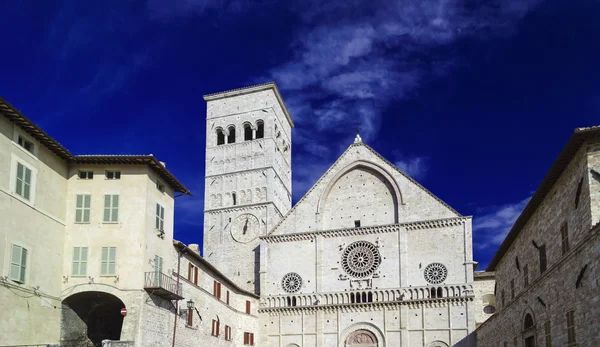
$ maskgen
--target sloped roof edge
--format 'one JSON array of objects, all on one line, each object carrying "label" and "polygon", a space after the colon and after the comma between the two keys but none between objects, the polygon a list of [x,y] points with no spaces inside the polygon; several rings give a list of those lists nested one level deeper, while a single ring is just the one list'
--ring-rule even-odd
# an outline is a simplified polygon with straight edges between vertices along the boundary
[{"label": "sloped roof edge", "polygon": [[547,173],[532,197],[515,222],[507,235],[488,265],[485,271],[494,271],[501,260],[521,231],[538,208],[554,185],[571,161],[574,155],[585,143],[591,139],[600,139],[600,126],[594,126],[585,128],[578,128],[574,130],[573,134]]}]

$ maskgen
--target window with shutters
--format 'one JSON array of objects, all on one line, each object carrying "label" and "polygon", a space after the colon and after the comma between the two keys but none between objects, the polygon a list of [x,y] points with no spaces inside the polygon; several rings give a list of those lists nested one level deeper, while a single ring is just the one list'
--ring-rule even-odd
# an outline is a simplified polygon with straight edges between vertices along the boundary
[{"label": "window with shutters", "polygon": [[220,325],[220,321],[212,319],[212,330],[211,335],[218,337],[219,335]]},{"label": "window with shutters", "polygon": [[213,295],[219,299],[221,298],[221,283],[214,281],[213,291]]},{"label": "window with shutters", "polygon": [[567,312],[566,316],[567,322],[567,331],[568,343],[575,343],[576,341],[575,331],[574,310],[572,310]]},{"label": "window with shutters", "polygon": [[193,325],[193,309],[188,309],[187,312],[187,320],[186,324],[189,328],[190,327]]},{"label": "window with shutters", "polygon": [[101,258],[101,267],[100,276],[116,276],[116,247],[102,247]]},{"label": "window with shutters", "polygon": [[231,327],[227,325],[225,327],[225,340],[230,341],[232,340],[231,329]]},{"label": "window with shutters", "polygon": [[570,249],[569,241],[568,224],[566,221],[561,227],[561,237],[562,245],[561,243],[562,253],[563,255],[567,253]]},{"label": "window with shutters", "polygon": [[155,228],[160,231],[164,231],[164,207],[157,203],[156,207]]},{"label": "window with shutters", "polygon": [[17,163],[16,171],[15,192],[16,194],[27,200],[31,200],[32,188],[32,170],[23,164],[18,162]]},{"label": "window with shutters", "polygon": [[111,180],[119,180],[121,177],[121,172],[119,171],[111,171],[107,170],[106,172],[105,170],[105,175],[106,179]]},{"label": "window with shutters", "polygon": [[83,194],[77,194],[76,197],[75,223],[90,223],[91,203],[91,195]]},{"label": "window with shutters", "polygon": [[78,175],[79,179],[93,179],[93,171],[87,171],[79,170]]},{"label": "window with shutters", "polygon": [[246,303],[246,314],[250,314],[251,312],[251,302],[247,300]]},{"label": "window with shutters", "polygon": [[10,279],[16,282],[21,283],[25,283],[25,279],[28,253],[27,249],[21,246],[12,244],[10,271]]},{"label": "window with shutters", "polygon": [[87,271],[88,251],[88,247],[73,247],[72,266],[72,276],[87,276]]},{"label": "window with shutters", "polygon": [[118,222],[119,214],[119,195],[104,195],[104,210],[103,221],[106,223],[114,223]]},{"label": "window with shutters", "polygon": [[523,268],[524,285],[526,288],[529,284],[528,269],[528,264],[525,264]]},{"label": "window with shutters", "polygon": [[551,332],[551,323],[549,320],[544,323],[545,345],[547,347],[552,347]]},{"label": "window with shutters", "polygon": [[230,303],[230,293],[227,289],[226,296],[226,304],[229,305]]},{"label": "window with shutters", "polygon": [[162,284],[164,280],[163,277],[162,273],[163,265],[163,258],[157,255],[155,255],[154,262],[154,282],[155,287],[162,287]]},{"label": "window with shutters", "polygon": [[254,334],[249,332],[244,332],[244,345],[254,345]]},{"label": "window with shutters", "polygon": [[191,263],[188,263],[188,280],[193,283],[197,285],[198,283],[198,267],[197,267]]},{"label": "window with shutters", "polygon": [[159,181],[157,179],[156,184],[156,186],[159,191],[163,193],[165,192],[165,185]]}]

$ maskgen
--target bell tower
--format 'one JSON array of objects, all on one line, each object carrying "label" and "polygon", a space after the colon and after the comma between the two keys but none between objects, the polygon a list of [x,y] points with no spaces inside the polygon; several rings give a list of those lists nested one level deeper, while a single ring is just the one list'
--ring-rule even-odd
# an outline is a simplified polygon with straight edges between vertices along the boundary
[{"label": "bell tower", "polygon": [[259,238],[272,229],[291,208],[291,130],[294,125],[275,83],[268,83],[249,87],[207,95],[203,98],[207,103],[206,134],[204,227],[204,246],[203,257],[241,287],[258,294],[260,286],[259,280],[260,256]]}]

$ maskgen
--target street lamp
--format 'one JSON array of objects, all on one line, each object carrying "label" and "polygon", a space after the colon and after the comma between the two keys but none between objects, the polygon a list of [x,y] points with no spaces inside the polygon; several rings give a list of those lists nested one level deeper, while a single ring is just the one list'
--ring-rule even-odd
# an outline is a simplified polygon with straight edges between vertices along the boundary
[{"label": "street lamp", "polygon": [[193,310],[194,308],[194,303],[192,299],[191,298],[188,302],[187,300],[187,305],[188,309]]}]

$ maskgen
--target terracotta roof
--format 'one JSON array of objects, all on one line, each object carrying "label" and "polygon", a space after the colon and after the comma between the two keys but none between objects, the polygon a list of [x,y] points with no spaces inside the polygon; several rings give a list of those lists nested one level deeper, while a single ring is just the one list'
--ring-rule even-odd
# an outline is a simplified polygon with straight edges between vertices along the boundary
[{"label": "terracotta roof", "polygon": [[162,163],[151,154],[149,155],[77,155],[72,158],[72,162],[79,164],[88,164],[92,165],[99,164],[109,165],[113,164],[136,165],[147,165],[151,168],[167,183],[176,191],[188,195],[193,195],[175,176],[170,173]]},{"label": "terracotta roof", "polygon": [[173,245],[177,248],[183,253],[187,254],[191,256],[196,260],[205,266],[218,277],[224,282],[225,282],[235,289],[244,294],[259,299],[260,297],[254,293],[253,293],[241,288],[234,282],[228,278],[223,274],[215,267],[193,250],[189,248],[183,243],[177,240],[173,240]]},{"label": "terracotta roof", "polygon": [[577,128],[542,181],[540,185],[516,221],[487,267],[485,271],[493,271],[516,238],[545,198],[558,179],[571,161],[575,154],[585,142],[592,140],[600,140],[600,126],[594,126],[585,128]]},{"label": "terracotta roof", "polygon": [[239,95],[247,94],[264,90],[273,89],[274,93],[291,127],[293,128],[294,124],[279,91],[279,90],[275,82],[268,82],[266,83],[258,84],[246,87],[233,89],[225,91],[203,95],[204,101],[217,100],[223,98]]},{"label": "terracotta roof", "polygon": [[73,157],[72,153],[59,143],[33,122],[30,120],[0,96],[0,113],[16,124],[31,136],[37,140],[59,157],[67,160]]},{"label": "terracotta roof", "polygon": [[181,183],[152,155],[74,155],[32,121],[25,116],[20,112],[16,108],[0,97],[0,113],[16,124],[21,128],[60,158],[65,160],[70,163],[87,164],[129,164],[148,165],[177,192],[192,195],[190,191]]}]

